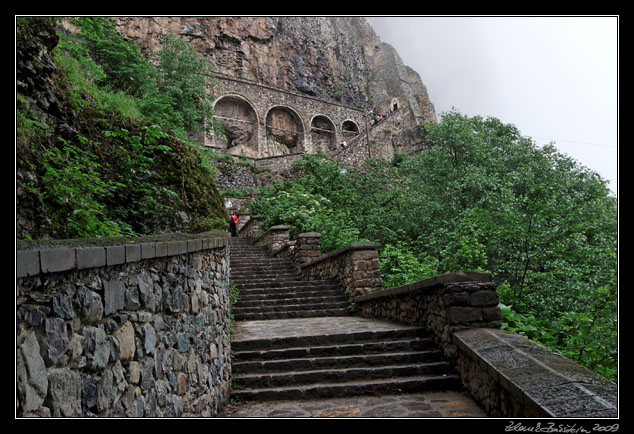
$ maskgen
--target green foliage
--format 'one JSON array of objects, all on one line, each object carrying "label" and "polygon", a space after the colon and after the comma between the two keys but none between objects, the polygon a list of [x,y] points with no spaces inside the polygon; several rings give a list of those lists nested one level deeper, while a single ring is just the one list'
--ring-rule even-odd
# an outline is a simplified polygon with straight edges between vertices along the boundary
[{"label": "green foliage", "polygon": [[159,125],[184,140],[201,130],[208,133],[217,127],[213,120],[210,90],[214,83],[207,79],[207,67],[204,59],[196,55],[191,44],[172,35],[164,35],[161,49],[147,58],[143,56],[139,47],[135,42],[125,39],[118,34],[111,19],[106,17],[77,17],[68,20],[80,30],[77,34],[70,35],[60,34],[60,44],[54,49],[55,60],[66,75],[70,96],[76,110],[82,110],[86,104],[96,101],[102,109],[111,110],[129,118],[142,118],[146,123]]},{"label": "green foliage", "polygon": [[396,245],[388,244],[383,248],[380,254],[380,258],[381,274],[384,286],[389,288],[403,285],[432,277],[437,274],[436,270],[438,265],[436,260],[425,256],[420,257],[410,250],[408,246],[400,240]]},{"label": "green foliage", "polygon": [[80,17],[68,19],[71,23],[79,28],[80,40],[75,40],[71,37],[64,35],[66,49],[73,53],[72,57],[81,61],[86,67],[81,69],[91,71],[93,81],[100,86],[121,91],[132,96],[138,96],[142,94],[150,76],[152,68],[143,56],[139,47],[136,43],[125,39],[117,33],[112,20],[106,17]]},{"label": "green foliage", "polygon": [[331,251],[350,243],[364,241],[359,235],[361,231],[354,225],[350,210],[346,207],[355,193],[346,190],[343,179],[349,175],[342,173],[341,168],[336,162],[321,152],[317,155],[304,155],[302,160],[293,165],[303,176],[295,181],[287,180],[272,187],[262,189],[258,197],[251,205],[252,212],[264,217],[263,225],[267,227],[271,225],[284,224],[291,226],[290,233],[293,238],[304,232],[320,232],[322,236],[321,240],[322,252]]},{"label": "green foliage", "polygon": [[[64,219],[69,227],[68,235],[76,235],[80,237],[99,236],[118,236],[123,234],[124,230],[121,226],[106,216],[106,209],[100,199],[110,194],[109,185],[101,179],[98,169],[101,167],[95,154],[76,145],[70,144],[61,138],[62,148],[50,147],[44,153],[44,164],[46,169],[43,178],[46,189],[45,195],[50,202],[57,205],[57,218]],[[82,144],[94,147],[94,143],[85,138],[81,137]]]},{"label": "green foliage", "polygon": [[288,181],[263,190],[251,205],[252,212],[264,217],[264,224],[290,224],[292,234],[307,231],[323,231],[324,253],[352,241],[369,240],[382,243],[381,264],[385,286],[399,285],[433,275],[465,270],[490,272],[498,285],[501,303],[506,306],[504,324],[613,379],[616,375],[617,253],[617,203],[600,177],[550,146],[538,147],[514,127],[493,118],[467,117],[451,111],[437,124],[421,125],[419,129],[429,147],[413,158],[398,155],[393,161],[369,161],[366,169],[341,172],[342,166],[323,155],[306,156],[296,166],[300,175],[296,181]]},{"label": "green foliage", "polygon": [[143,222],[153,215],[158,207],[165,206],[156,200],[164,195],[177,195],[169,190],[154,183],[152,169],[154,162],[152,155],[158,152],[166,152],[171,149],[164,145],[159,145],[155,142],[168,136],[157,126],[143,126],[139,135],[132,134],[126,129],[105,132],[105,137],[110,139],[107,144],[98,143],[80,135],[77,143],[71,143],[60,137],[61,146],[47,147],[43,153],[45,197],[55,206],[51,210],[62,229],[59,236],[72,237],[86,237],[132,235],[144,232],[148,229]]},{"label": "green foliage", "polygon": [[206,79],[207,67],[205,60],[197,56],[192,45],[183,40],[167,34],[161,39],[162,49],[153,55],[157,64],[152,77],[152,88],[144,96],[141,110],[146,118],[152,122],[167,126],[183,139],[187,139],[187,134],[196,131],[201,127],[208,135],[214,127],[211,121],[213,114],[211,94],[207,92],[208,80]]},{"label": "green foliage", "polygon": [[[31,19],[19,20],[20,38],[25,40],[42,39],[41,49],[50,49],[58,69],[44,85],[61,109],[61,122],[35,104],[26,83],[38,83],[39,77],[17,77],[17,102],[18,205],[21,222],[18,238],[46,237],[65,238],[147,234],[157,231],[201,231],[224,229],[226,214],[213,180],[213,169],[204,166],[196,148],[165,133],[169,128],[183,137],[198,130],[209,111],[204,105],[210,103],[201,61],[184,41],[172,41],[163,46],[173,62],[169,74],[164,63],[154,64],[142,56],[138,45],[117,35],[111,19],[103,17],[83,17],[68,20],[79,30],[73,34],[58,34],[59,44],[52,22]],[[159,82],[165,92],[164,97],[173,100],[180,73],[184,74],[180,93],[186,96],[177,101],[178,107],[162,106],[164,124],[151,123],[143,111],[144,102],[159,97]],[[196,108],[194,100],[201,102]]]}]

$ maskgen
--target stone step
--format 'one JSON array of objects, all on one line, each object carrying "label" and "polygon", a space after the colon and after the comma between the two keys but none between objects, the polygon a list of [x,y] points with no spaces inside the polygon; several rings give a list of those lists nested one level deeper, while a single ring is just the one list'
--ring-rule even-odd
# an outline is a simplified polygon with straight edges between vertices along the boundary
[{"label": "stone step", "polygon": [[409,337],[398,338],[358,343],[345,343],[337,345],[328,345],[306,346],[291,347],[271,350],[256,350],[234,351],[234,360],[238,361],[291,359],[305,357],[328,357],[345,355],[383,353],[388,352],[421,351],[430,349],[433,345],[431,338]]},{"label": "stone step", "polygon": [[260,282],[277,281],[296,281],[302,279],[295,273],[290,273],[270,274],[261,277],[254,273],[250,274],[246,274],[232,275],[231,280],[236,284],[244,284]]},{"label": "stone step", "polygon": [[288,311],[322,310],[341,309],[348,309],[349,303],[344,300],[343,301],[329,302],[306,302],[302,301],[301,303],[293,304],[287,304],[259,305],[251,306],[237,305],[232,312],[236,315],[259,313],[274,313]]},{"label": "stone step", "polygon": [[257,300],[268,299],[273,300],[287,298],[301,298],[327,296],[342,296],[340,290],[333,288],[309,288],[284,288],[280,289],[262,288],[252,289],[239,291],[239,300]]},{"label": "stone step", "polygon": [[287,297],[273,298],[269,296],[240,296],[236,308],[259,307],[269,307],[275,305],[290,305],[316,303],[346,302],[345,298],[341,295],[337,293],[330,295],[323,295],[320,293],[315,293],[317,294],[312,296],[292,297]]},{"label": "stone step", "polygon": [[260,269],[272,268],[276,269],[285,268],[297,272],[297,270],[292,264],[284,262],[258,261],[247,261],[238,263],[234,262],[230,262],[231,270],[248,270],[256,267]]},{"label": "stone step", "polygon": [[387,395],[399,393],[419,393],[431,390],[461,390],[461,382],[458,376],[448,374],[446,375],[437,375],[374,379],[333,383],[317,383],[305,385],[291,385],[282,387],[260,388],[245,388],[232,391],[232,397],[242,401],[260,400],[264,401],[279,400],[292,400],[334,398],[348,396],[371,395]]},{"label": "stone step", "polygon": [[264,274],[293,273],[298,273],[293,267],[289,266],[282,265],[274,266],[263,266],[255,265],[253,266],[249,266],[231,267],[231,275],[240,275],[252,273]]},{"label": "stone step", "polygon": [[280,350],[289,348],[353,344],[381,342],[387,340],[397,340],[409,338],[427,338],[426,333],[423,329],[410,327],[412,328],[406,328],[371,330],[351,332],[344,331],[325,334],[289,336],[270,336],[266,338],[257,338],[242,340],[234,340],[232,343],[232,351],[236,352],[243,351],[267,351]]},{"label": "stone step", "polygon": [[439,350],[433,350],[384,353],[357,354],[311,357],[306,357],[287,359],[239,361],[239,355],[236,355],[236,359],[232,365],[232,373],[237,374],[276,373],[284,371],[289,372],[320,370],[329,370],[333,371],[351,368],[365,368],[404,365],[413,366],[421,364],[441,362],[442,354]]},{"label": "stone step", "polygon": [[239,297],[239,300],[235,307],[238,308],[258,305],[265,308],[276,305],[310,304],[313,303],[323,303],[329,301],[348,302],[343,296],[336,291],[329,292],[303,292],[297,293],[297,292],[277,294],[272,295],[259,293],[257,294],[244,294]]},{"label": "stone step", "polygon": [[231,282],[238,284],[244,284],[261,282],[278,281],[297,281],[301,280],[301,277],[294,274],[288,273],[272,273],[264,275],[266,277],[259,278],[251,274],[237,274],[239,275],[231,274]]},{"label": "stone step", "polygon": [[232,379],[241,386],[247,388],[260,388],[283,387],[298,384],[325,383],[332,383],[376,379],[386,379],[402,377],[409,377],[431,375],[447,375],[449,370],[449,363],[444,361],[436,361],[436,362],[360,367],[345,365],[345,368],[333,369],[329,368],[282,372],[275,372],[256,374],[243,374],[236,372],[232,372]]},{"label": "stone step", "polygon": [[286,280],[278,281],[274,280],[268,281],[246,283],[236,283],[236,287],[240,290],[259,289],[263,289],[267,288],[272,289],[306,288],[311,288],[334,289],[339,287],[339,284],[331,280],[314,280],[310,281],[296,280]]},{"label": "stone step", "polygon": [[260,312],[254,313],[234,314],[235,321],[273,320],[276,319],[310,318],[319,317],[331,317],[350,316],[349,310],[341,308],[343,309],[331,309],[309,310],[294,311],[274,312]]},{"label": "stone step", "polygon": [[260,264],[287,264],[292,265],[292,261],[288,258],[273,258],[267,257],[260,255],[254,255],[251,257],[245,257],[233,254],[235,255],[230,259],[230,263],[237,265],[251,265],[255,263]]}]

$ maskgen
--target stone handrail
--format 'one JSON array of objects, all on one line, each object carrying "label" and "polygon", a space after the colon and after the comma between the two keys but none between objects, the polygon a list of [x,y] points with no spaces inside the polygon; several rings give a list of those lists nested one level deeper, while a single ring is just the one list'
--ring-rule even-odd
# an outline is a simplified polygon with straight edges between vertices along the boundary
[{"label": "stone handrail", "polygon": [[617,417],[618,389],[616,384],[541,346],[513,332],[491,329],[472,329],[454,333],[454,341],[459,349],[458,369],[463,382],[473,397],[491,417],[555,417],[560,418]]},{"label": "stone handrail", "polygon": [[436,343],[442,348],[446,356],[455,357],[458,351],[452,340],[452,333],[468,328],[483,327],[501,327],[501,312],[498,306],[498,294],[489,274],[464,271],[437,276],[402,286],[387,289],[354,298],[357,310],[361,316],[390,320],[406,324],[425,326],[432,334]]},{"label": "stone handrail", "polygon": [[16,277],[20,278],[39,274],[68,271],[107,266],[111,266],[143,260],[183,254],[221,247],[228,245],[228,234],[215,232],[204,234],[173,234],[164,236],[133,238],[126,238],[80,239],[52,242],[32,243],[21,243],[16,252]]},{"label": "stone handrail", "polygon": [[223,232],[217,234],[177,235],[131,239],[69,240],[62,245],[20,245],[16,256],[16,416],[75,417],[99,416],[110,417],[148,417],[215,416],[228,399],[231,370],[230,335],[229,237]]},{"label": "stone handrail", "polygon": [[290,241],[289,234],[289,226],[283,225],[277,225],[271,227],[255,238],[254,243],[256,245],[269,247],[268,248],[274,256],[281,250],[285,248],[286,244]]},{"label": "stone handrail", "polygon": [[251,238],[256,238],[260,236],[263,232],[262,228],[260,224],[261,216],[249,216],[245,212],[244,214],[246,221],[239,227],[238,231],[238,235],[242,237]]},{"label": "stone handrail", "polygon": [[491,417],[617,417],[617,385],[565,358],[515,333],[501,330],[501,315],[496,287],[487,273],[459,272],[434,277],[398,287],[383,290],[354,298],[356,310],[361,316],[423,326],[431,332],[435,342],[442,348],[445,355],[454,361],[464,387]]},{"label": "stone handrail", "polygon": [[309,261],[299,267],[303,277],[309,280],[336,279],[340,282],[346,295],[350,299],[382,289],[382,282],[380,274],[378,250],[382,244],[367,242],[359,243],[353,243]]}]

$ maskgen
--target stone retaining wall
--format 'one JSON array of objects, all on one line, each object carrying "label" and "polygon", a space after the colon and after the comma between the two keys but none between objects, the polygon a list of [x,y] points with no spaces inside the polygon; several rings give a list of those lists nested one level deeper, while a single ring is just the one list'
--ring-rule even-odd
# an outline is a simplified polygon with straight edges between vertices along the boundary
[{"label": "stone retaining wall", "polygon": [[[249,126],[251,138],[249,143],[234,147],[227,150],[222,136],[209,139],[205,137],[202,143],[206,146],[211,146],[234,155],[244,155],[254,158],[274,157],[279,155],[305,152],[312,153],[316,152],[319,147],[318,143],[313,143],[311,132],[313,126],[313,119],[318,116],[327,117],[332,122],[334,141],[339,144],[344,138],[342,127],[345,121],[351,121],[355,123],[360,131],[365,129],[365,114],[363,109],[350,106],[332,101],[327,101],[277,88],[248,80],[229,76],[215,72],[216,85],[213,91],[217,97],[214,106],[221,100],[233,98],[239,100],[251,117],[242,119],[243,123]],[[280,147],[267,135],[267,116],[271,110],[281,108],[295,114],[296,119],[296,128],[300,138],[298,145],[292,148]]]},{"label": "stone retaining wall", "polygon": [[389,320],[401,323],[424,326],[431,332],[436,342],[448,357],[457,357],[457,348],[452,339],[452,334],[457,331],[477,327],[488,327],[499,328],[501,324],[501,312],[498,306],[498,296],[490,275],[483,273],[459,272],[439,276],[398,287],[383,290],[354,298],[356,310],[362,316],[372,318]]},{"label": "stone retaining wall", "polygon": [[399,287],[387,289],[354,298],[356,310],[360,316],[426,327],[431,332],[435,342],[442,348],[445,355],[456,362],[456,367],[465,388],[491,417],[616,417],[618,390],[616,384],[537,344],[515,333],[501,330],[501,316],[496,288],[488,274],[469,272],[458,272],[435,277]]},{"label": "stone retaining wall", "polygon": [[151,417],[214,416],[228,399],[231,370],[230,337],[229,238],[216,234],[147,239],[143,242],[126,242],[86,245],[73,239],[74,247],[41,247],[16,251],[16,416],[57,416]]}]

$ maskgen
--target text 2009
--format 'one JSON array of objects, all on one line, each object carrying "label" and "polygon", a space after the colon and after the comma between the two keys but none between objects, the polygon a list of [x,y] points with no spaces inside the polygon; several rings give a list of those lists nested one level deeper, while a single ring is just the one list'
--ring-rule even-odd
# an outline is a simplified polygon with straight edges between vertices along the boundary
[{"label": "text 2009", "polygon": [[604,426],[597,424],[596,423],[593,427],[593,431],[598,432],[617,432],[619,429],[619,424],[608,425]]}]

